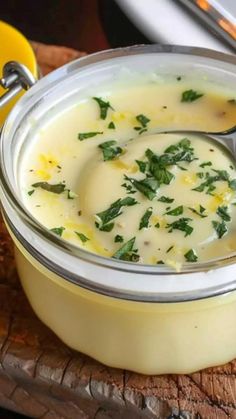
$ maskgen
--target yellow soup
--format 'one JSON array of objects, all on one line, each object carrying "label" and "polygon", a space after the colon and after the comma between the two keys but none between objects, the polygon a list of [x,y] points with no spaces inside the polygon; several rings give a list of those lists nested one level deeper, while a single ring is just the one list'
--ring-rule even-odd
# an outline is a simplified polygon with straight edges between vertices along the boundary
[{"label": "yellow soup", "polygon": [[186,129],[194,128],[211,131],[218,131],[234,126],[236,119],[236,95],[217,89],[207,81],[188,82],[178,76],[176,80],[159,83],[142,82],[129,86],[116,86],[108,93],[92,96],[65,110],[45,124],[35,135],[23,158],[20,173],[21,190],[24,203],[37,220],[56,234],[76,245],[101,255],[142,264],[165,264],[179,271],[183,263],[193,263],[227,255],[236,250],[235,230],[236,208],[236,171],[234,161],[229,151],[219,143],[199,135],[165,134],[152,134],[156,128],[171,127]]}]

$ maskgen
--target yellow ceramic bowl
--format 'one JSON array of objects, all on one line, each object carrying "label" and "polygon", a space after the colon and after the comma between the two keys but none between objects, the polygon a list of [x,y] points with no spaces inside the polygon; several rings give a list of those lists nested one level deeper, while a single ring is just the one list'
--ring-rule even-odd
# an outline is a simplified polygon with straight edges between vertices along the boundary
[{"label": "yellow ceramic bowl", "polygon": [[[25,37],[17,30],[8,24],[0,20],[0,38],[1,42],[0,55],[0,79],[2,76],[2,69],[5,63],[9,61],[17,61],[27,66],[34,76],[36,77],[37,73],[37,65],[35,56],[33,50],[31,46]],[[0,126],[2,125],[7,115],[12,107],[22,94],[23,92],[17,95],[10,103],[0,110]],[[0,86],[0,95],[4,94],[4,89]]]}]

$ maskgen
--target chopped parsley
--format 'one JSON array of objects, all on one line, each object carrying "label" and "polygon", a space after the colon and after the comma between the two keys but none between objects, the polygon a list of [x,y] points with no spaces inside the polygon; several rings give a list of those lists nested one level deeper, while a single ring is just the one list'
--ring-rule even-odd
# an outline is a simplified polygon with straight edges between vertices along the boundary
[{"label": "chopped parsley", "polygon": [[210,161],[206,161],[208,162],[203,162],[203,163],[198,166],[202,168],[203,168],[207,166],[212,166],[212,162]]},{"label": "chopped parsley", "polygon": [[137,253],[137,249],[134,250],[135,238],[134,236],[133,238],[128,241],[119,248],[112,257],[115,259],[123,260],[128,261],[134,262],[138,262],[140,258],[138,254]]},{"label": "chopped parsley", "polygon": [[217,174],[215,175],[210,175],[208,171],[205,174],[205,181],[195,188],[191,189],[198,192],[204,192],[208,194],[209,194],[216,189],[214,183],[218,181],[226,181],[231,189],[234,190],[236,189],[236,179],[230,180],[230,176],[228,172],[225,170],[221,170],[211,169]]},{"label": "chopped parsley", "polygon": [[174,199],[164,196],[162,196],[157,200],[164,203],[170,203],[174,202]]},{"label": "chopped parsley", "polygon": [[50,184],[47,182],[38,182],[31,185],[31,186],[35,188],[39,188],[38,187],[49,192],[50,192],[54,193],[59,194],[63,193],[65,190],[66,186],[64,183],[54,184]]},{"label": "chopped parsley", "polygon": [[143,161],[137,160],[136,161],[136,162],[138,166],[141,173],[145,173],[146,169],[147,169],[148,163]]},{"label": "chopped parsley", "polygon": [[133,128],[137,131],[139,131],[139,134],[141,134],[147,131],[147,125],[150,121],[150,119],[145,116],[146,115],[140,114],[136,116],[136,120],[140,123],[141,126],[137,126]]},{"label": "chopped parsley", "polygon": [[227,233],[228,229],[224,221],[221,222],[221,223],[217,221],[212,221],[213,228],[214,228],[217,234],[219,239],[220,239]]},{"label": "chopped parsley", "polygon": [[97,146],[102,150],[103,156],[103,160],[105,161],[112,160],[116,157],[120,155],[122,152],[123,151],[121,147],[117,146],[116,147],[114,146],[117,142],[114,140],[110,140],[112,141],[107,141]]},{"label": "chopped parsley", "polygon": [[181,218],[180,219],[166,225],[166,228],[169,229],[169,233],[170,233],[174,230],[179,230],[185,232],[185,237],[191,234],[194,228],[189,225],[189,222],[193,220],[190,218],[183,218],[185,217]]},{"label": "chopped parsley", "polygon": [[191,89],[187,90],[182,93],[181,102],[192,102],[198,99],[203,96],[203,93],[200,93]]},{"label": "chopped parsley", "polygon": [[182,214],[183,212],[183,205],[177,207],[176,208],[169,211],[164,214],[168,215],[177,216]]},{"label": "chopped parsley", "polygon": [[63,231],[66,229],[63,227],[56,227],[51,229],[50,230],[50,231],[57,235],[61,237],[63,233]]},{"label": "chopped parsley", "polygon": [[235,191],[236,189],[236,179],[232,179],[234,180],[229,180],[228,183],[229,187],[233,190]]},{"label": "chopped parsley", "polygon": [[112,120],[108,125],[108,129],[115,129],[116,128],[114,123]]},{"label": "chopped parsley", "polygon": [[170,246],[167,250],[166,253],[169,253],[174,247],[174,245]]},{"label": "chopped parsley", "polygon": [[194,213],[201,217],[201,218],[205,218],[208,216],[205,213],[206,209],[204,207],[200,205],[199,207],[199,211],[198,211],[194,208],[189,207],[189,211],[190,210]]},{"label": "chopped parsley", "polygon": [[[130,182],[133,187],[134,188],[144,195],[150,200],[153,200],[156,196],[157,189],[159,188],[159,183],[156,179],[151,177],[147,177],[141,180],[137,180],[133,178],[127,177],[129,176],[124,175],[126,181]],[[125,183],[121,186],[126,185]]]},{"label": "chopped parsley", "polygon": [[151,207],[149,208],[148,208],[142,217],[140,221],[139,227],[139,231],[140,230],[144,228],[148,228],[149,224],[149,221],[153,211],[152,207]]},{"label": "chopped parsley", "polygon": [[75,234],[78,236],[82,243],[84,243],[88,241],[89,240],[91,240],[89,238],[82,233],[75,231]]},{"label": "chopped parsley", "polygon": [[35,189],[34,189],[32,190],[31,190],[27,192],[30,197],[35,191]]},{"label": "chopped parsley", "polygon": [[114,226],[114,222],[110,222],[117,217],[122,214],[121,209],[122,207],[127,206],[131,206],[137,204],[137,202],[134,198],[130,197],[127,197],[122,199],[121,198],[111,204],[111,206],[106,210],[96,214],[96,218],[100,221],[95,222],[96,227],[100,229],[99,230],[108,232],[111,231]]},{"label": "chopped parsley", "polygon": [[144,115],[142,114],[138,114],[140,115],[136,116],[136,120],[140,123],[143,128],[145,128],[150,121],[151,120]]},{"label": "chopped parsley", "polygon": [[228,212],[228,207],[226,206],[219,206],[216,212],[217,214],[218,215],[219,215],[222,220],[227,222],[231,221],[231,217],[229,213]]},{"label": "chopped parsley", "polygon": [[78,138],[81,142],[82,141],[86,139],[91,138],[97,135],[102,134],[104,133],[102,132],[88,132],[84,133],[80,133],[78,134]]},{"label": "chopped parsley", "polygon": [[156,228],[160,228],[160,223],[158,221],[155,225]]},{"label": "chopped parsley", "polygon": [[160,260],[155,263],[157,264],[163,264],[165,263],[161,260]]},{"label": "chopped parsley", "polygon": [[110,109],[114,110],[114,108],[110,105],[109,101],[107,102],[102,99],[97,97],[93,97],[94,100],[98,103],[100,110],[100,118],[104,120],[106,119],[109,108]]},{"label": "chopped parsley", "polygon": [[116,235],[114,239],[114,242],[120,242],[120,243],[124,242],[124,240],[123,236],[119,235]]},{"label": "chopped parsley", "polygon": [[193,249],[190,249],[184,256],[187,261],[190,262],[197,262],[198,258],[198,257]]}]

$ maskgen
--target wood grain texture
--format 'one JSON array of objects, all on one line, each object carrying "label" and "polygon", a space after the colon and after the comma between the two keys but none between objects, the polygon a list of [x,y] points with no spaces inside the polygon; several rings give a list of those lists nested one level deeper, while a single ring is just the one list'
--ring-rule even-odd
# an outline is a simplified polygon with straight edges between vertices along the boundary
[{"label": "wood grain texture", "polygon": [[[224,419],[229,418],[236,419],[236,361],[220,367],[209,369],[189,375],[144,376],[121,370],[109,368],[80,353],[73,351],[63,344],[34,314],[21,288],[15,268],[12,242],[1,219],[0,222],[0,405],[33,418],[50,419],[136,419],[140,418],[153,419]],[[45,73],[51,69],[84,54],[79,52],[57,47],[40,45],[33,43],[41,70]]]}]

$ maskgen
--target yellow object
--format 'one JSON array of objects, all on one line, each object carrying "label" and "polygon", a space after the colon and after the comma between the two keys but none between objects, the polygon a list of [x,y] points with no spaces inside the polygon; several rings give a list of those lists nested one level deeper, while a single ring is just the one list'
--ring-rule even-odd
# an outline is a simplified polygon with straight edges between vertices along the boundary
[{"label": "yellow object", "polygon": [[[0,78],[2,78],[2,71],[4,64],[10,61],[17,61],[27,66],[34,76],[36,77],[37,73],[37,65],[35,56],[33,50],[31,46],[25,37],[17,30],[13,27],[2,21],[0,21],[0,37],[1,41],[0,56]],[[6,117],[13,106],[22,94],[23,92],[17,95],[13,100],[2,109],[0,109],[0,128],[3,123]],[[6,91],[0,86],[0,96]]]}]

